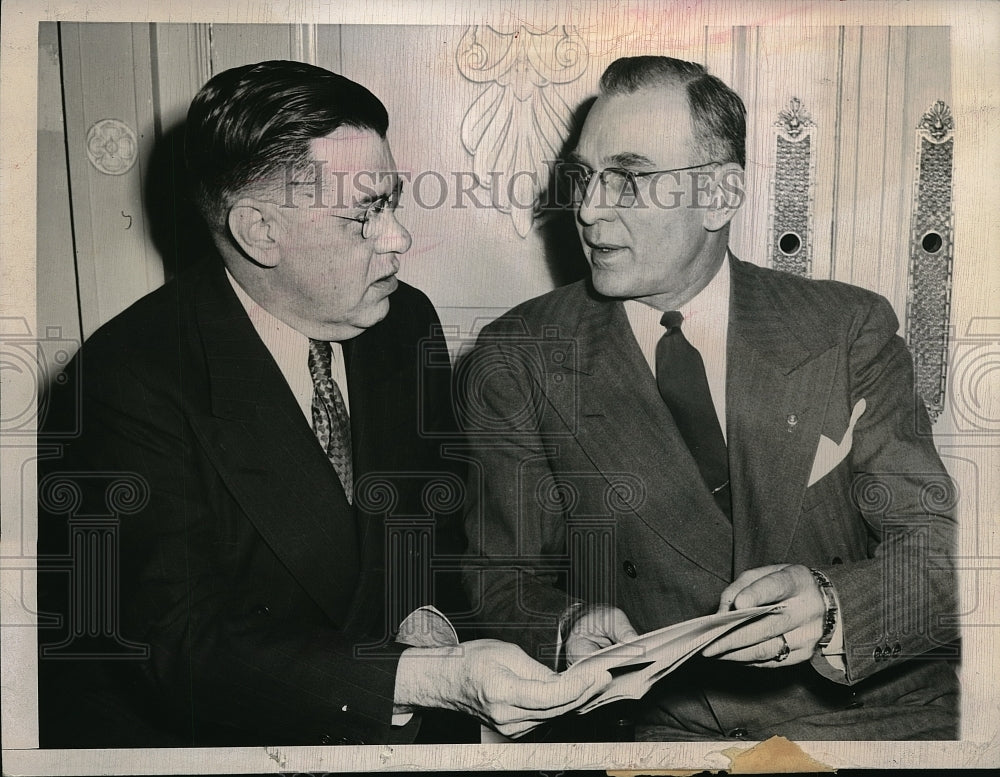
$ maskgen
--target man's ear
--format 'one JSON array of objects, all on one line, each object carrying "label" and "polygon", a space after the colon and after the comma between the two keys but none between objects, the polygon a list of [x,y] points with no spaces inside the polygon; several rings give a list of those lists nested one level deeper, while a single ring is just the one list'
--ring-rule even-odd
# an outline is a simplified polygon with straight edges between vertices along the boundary
[{"label": "man's ear", "polygon": [[744,169],[736,163],[725,163],[718,169],[711,192],[710,201],[705,213],[703,223],[706,230],[714,232],[729,224],[743,202],[745,196],[744,181]]},{"label": "man's ear", "polygon": [[227,219],[229,230],[237,244],[249,257],[262,266],[267,267],[276,267],[280,260],[280,246],[278,241],[279,227],[276,210],[272,204],[249,198],[244,198],[237,201],[230,209]]}]

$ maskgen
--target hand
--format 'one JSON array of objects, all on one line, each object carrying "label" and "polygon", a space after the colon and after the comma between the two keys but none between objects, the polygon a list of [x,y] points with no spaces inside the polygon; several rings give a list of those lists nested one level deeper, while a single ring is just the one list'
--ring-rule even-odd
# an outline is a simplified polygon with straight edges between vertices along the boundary
[{"label": "hand", "polygon": [[612,679],[606,671],[590,670],[567,676],[555,673],[531,658],[516,645],[496,640],[475,640],[451,647],[409,648],[402,653],[397,668],[394,712],[409,712],[422,707],[432,707],[456,710],[475,716],[505,736],[518,736],[547,720],[573,710],[602,690]]},{"label": "hand", "polygon": [[[810,570],[803,565],[772,565],[745,571],[721,593],[719,612],[781,602],[785,607],[735,629],[707,647],[703,652],[704,656],[774,668],[796,664],[809,660],[823,632],[826,605]],[[780,661],[775,660],[784,646],[782,635],[790,650],[787,658]]]},{"label": "hand", "polygon": [[565,640],[564,644],[567,666],[571,665],[585,656],[607,646],[630,640],[638,636],[628,618],[622,610],[606,605],[590,605],[574,622]]}]

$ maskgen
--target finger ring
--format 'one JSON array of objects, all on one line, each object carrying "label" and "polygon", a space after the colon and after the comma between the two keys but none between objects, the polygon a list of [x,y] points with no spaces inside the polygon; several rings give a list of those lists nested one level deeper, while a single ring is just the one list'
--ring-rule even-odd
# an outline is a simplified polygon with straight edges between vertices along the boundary
[{"label": "finger ring", "polygon": [[782,646],[774,659],[777,662],[781,662],[788,658],[791,650],[783,633],[779,635],[782,642]]}]

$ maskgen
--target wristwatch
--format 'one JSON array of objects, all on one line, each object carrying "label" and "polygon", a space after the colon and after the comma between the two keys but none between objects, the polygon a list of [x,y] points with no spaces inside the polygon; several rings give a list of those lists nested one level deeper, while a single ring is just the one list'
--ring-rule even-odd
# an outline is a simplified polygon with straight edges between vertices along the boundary
[{"label": "wristwatch", "polygon": [[838,608],[833,585],[827,576],[822,572],[816,569],[810,569],[824,602],[826,609],[824,619],[822,635],[819,640],[818,645],[821,649],[826,648],[830,642],[837,623]]}]

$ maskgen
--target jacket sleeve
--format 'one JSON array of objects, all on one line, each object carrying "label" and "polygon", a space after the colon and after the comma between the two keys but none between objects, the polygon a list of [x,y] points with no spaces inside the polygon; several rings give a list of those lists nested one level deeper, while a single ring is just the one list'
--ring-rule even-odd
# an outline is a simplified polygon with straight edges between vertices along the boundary
[{"label": "jacket sleeve", "polygon": [[473,453],[469,471],[466,528],[469,544],[463,582],[484,636],[516,642],[531,656],[549,665],[554,658],[559,618],[577,600],[566,594],[568,560],[565,519],[560,511],[543,509],[543,505],[559,497],[552,493],[551,462],[565,436],[555,435],[542,424],[545,400],[529,345],[524,339],[511,341],[493,327],[485,331],[476,347],[457,369],[462,420]]},{"label": "jacket sleeve", "polygon": [[935,449],[926,409],[915,391],[911,356],[896,332],[898,324],[889,304],[880,297],[875,297],[856,319],[847,352],[851,408],[864,398],[865,410],[856,422],[851,453],[852,485],[851,502],[864,522],[869,542],[868,558],[857,562],[820,567],[836,589],[844,638],[846,675],[835,671],[821,654],[814,657],[812,666],[830,679],[852,684],[876,672],[942,647],[956,638],[957,591],[954,564],[956,491]]}]

